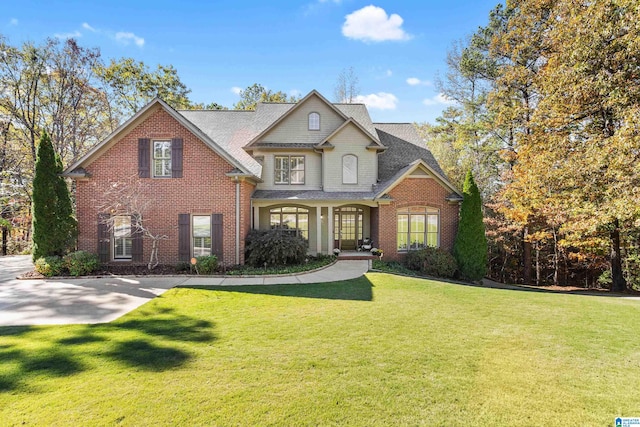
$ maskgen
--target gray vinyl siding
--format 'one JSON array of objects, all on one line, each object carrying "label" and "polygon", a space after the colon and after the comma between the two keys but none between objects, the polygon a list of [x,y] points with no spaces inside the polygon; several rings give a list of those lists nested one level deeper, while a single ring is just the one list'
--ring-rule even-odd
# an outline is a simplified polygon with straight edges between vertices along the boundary
[{"label": "gray vinyl siding", "polygon": [[[377,179],[377,155],[376,151],[366,149],[373,142],[354,126],[348,126],[343,129],[329,141],[336,148],[325,151],[324,166],[324,191],[371,191],[372,185],[376,183]],[[342,184],[342,161],[343,155],[352,154],[358,158],[358,179],[357,184]]]},{"label": "gray vinyl siding", "polygon": [[[293,112],[274,128],[261,138],[260,143],[266,143],[270,142],[277,143],[320,143],[343,123],[344,119],[317,97],[312,97],[295,111]],[[312,112],[316,112],[320,114],[320,130],[308,131],[308,114]]]}]

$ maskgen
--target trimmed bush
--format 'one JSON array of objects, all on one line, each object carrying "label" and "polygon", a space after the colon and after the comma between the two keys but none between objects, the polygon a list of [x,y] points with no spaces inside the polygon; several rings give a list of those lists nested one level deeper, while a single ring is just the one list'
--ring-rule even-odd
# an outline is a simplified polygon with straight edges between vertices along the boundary
[{"label": "trimmed bush", "polygon": [[254,267],[273,266],[299,264],[305,261],[307,253],[307,242],[302,238],[291,233],[276,229],[270,230],[254,230],[249,233],[246,240],[246,253],[245,262]]},{"label": "trimmed bush", "polygon": [[100,265],[99,259],[97,255],[86,251],[75,251],[64,256],[63,260],[65,268],[69,271],[70,275],[75,276],[86,275],[98,269]]},{"label": "trimmed bush", "polygon": [[181,261],[176,264],[175,267],[176,272],[180,273],[183,272],[187,272],[191,270],[191,264],[187,262]]},{"label": "trimmed bush", "polygon": [[57,256],[48,256],[46,257],[42,257],[37,259],[35,263],[35,270],[41,274],[47,277],[58,276],[62,274],[64,270],[64,263],[61,257]]},{"label": "trimmed bush", "polygon": [[206,275],[214,273],[216,270],[218,265],[218,261],[216,255],[211,255],[209,256],[200,256],[196,258],[196,269],[198,273]]},{"label": "trimmed bush", "polygon": [[485,234],[485,229],[483,221],[482,202],[479,190],[474,181],[471,171],[468,171],[464,184],[463,193],[464,198],[460,210],[460,218],[457,235],[454,243],[453,252],[463,278],[473,281],[481,280],[485,275],[487,270],[487,240]]},{"label": "trimmed bush", "polygon": [[450,278],[454,277],[458,267],[455,258],[448,252],[439,248],[428,247],[423,249],[408,252],[404,260],[406,267],[412,270],[421,272],[421,273],[435,277]]}]

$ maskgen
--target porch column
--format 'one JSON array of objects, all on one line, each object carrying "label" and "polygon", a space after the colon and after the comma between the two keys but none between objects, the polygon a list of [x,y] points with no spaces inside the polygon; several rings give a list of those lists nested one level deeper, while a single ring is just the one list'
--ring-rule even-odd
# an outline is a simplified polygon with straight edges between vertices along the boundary
[{"label": "porch column", "polygon": [[327,229],[328,231],[328,241],[327,245],[328,249],[328,254],[333,254],[334,244],[334,225],[333,212],[333,208],[332,206],[328,206],[328,219],[327,217],[328,223]]},{"label": "porch column", "polygon": [[256,206],[254,206],[253,209],[253,229],[255,230],[259,229],[259,214],[260,208]]},{"label": "porch column", "polygon": [[316,210],[316,254],[320,254],[322,250],[322,237],[321,232],[322,226],[321,207],[317,205]]}]

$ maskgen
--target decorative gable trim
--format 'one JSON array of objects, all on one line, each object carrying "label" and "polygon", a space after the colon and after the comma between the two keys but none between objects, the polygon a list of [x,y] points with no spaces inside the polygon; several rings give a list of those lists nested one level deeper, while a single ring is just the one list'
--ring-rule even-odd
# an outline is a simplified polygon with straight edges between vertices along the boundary
[{"label": "decorative gable trim", "polygon": [[74,178],[73,171],[79,168],[83,168],[89,165],[103,153],[103,151],[115,143],[126,133],[133,124],[143,119],[145,115],[154,111],[154,108],[162,108],[173,118],[225,160],[232,166],[250,175],[253,175],[243,165],[230,155],[198,128],[160,98],[155,98],[128,120],[119,127],[106,138],[95,146],[86,154],[65,170],[62,175]]},{"label": "decorative gable trim", "polygon": [[421,168],[425,172],[429,174],[442,186],[453,193],[445,199],[450,202],[457,202],[462,200],[462,194],[445,179],[426,163],[421,159],[417,159],[402,170],[394,177],[390,180],[381,188],[376,192],[375,199],[378,200],[386,195],[406,178],[410,177],[417,169]]},{"label": "decorative gable trim", "polygon": [[326,137],[322,143],[318,144],[315,148],[321,150],[328,148],[330,149],[334,147],[329,141],[337,135],[344,129],[349,126],[353,125],[354,126],[369,139],[373,142],[366,147],[368,150],[372,150],[382,152],[388,148],[381,143],[380,144],[379,140],[365,129],[356,121],[352,118],[348,118],[341,126],[339,126],[336,130]]},{"label": "decorative gable trim", "polygon": [[264,130],[245,145],[245,149],[248,149],[258,143],[262,138],[299,108],[306,103],[307,100],[314,96],[318,98],[333,110],[338,115],[346,121],[350,119],[341,111],[314,89],[285,113]]}]

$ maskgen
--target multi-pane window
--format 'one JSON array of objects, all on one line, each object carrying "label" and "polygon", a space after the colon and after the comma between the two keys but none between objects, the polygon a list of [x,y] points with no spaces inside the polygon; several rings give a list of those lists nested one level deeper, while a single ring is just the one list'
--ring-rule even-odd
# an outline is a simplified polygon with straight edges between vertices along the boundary
[{"label": "multi-pane window", "polygon": [[207,216],[193,215],[192,220],[193,246],[193,255],[194,257],[211,255],[212,242],[211,235],[211,216]]},{"label": "multi-pane window", "polygon": [[313,112],[308,115],[308,129],[311,130],[320,130],[320,117],[319,113],[315,112]]},{"label": "multi-pane window", "polygon": [[270,224],[271,228],[278,229],[298,235],[308,241],[309,229],[309,213],[308,209],[296,207],[282,207],[280,208],[274,208],[270,210]]},{"label": "multi-pane window", "polygon": [[275,156],[274,163],[275,178],[274,179],[275,184],[304,184],[305,180],[305,156]]},{"label": "multi-pane window", "polygon": [[153,141],[153,165],[154,177],[171,177],[171,141],[167,140],[162,141]]},{"label": "multi-pane window", "polygon": [[127,215],[121,215],[113,218],[113,259],[132,259],[132,245],[133,247],[132,237],[131,216]]},{"label": "multi-pane window", "polygon": [[358,180],[358,158],[354,155],[349,154],[342,157],[343,166],[343,184],[357,184]]},{"label": "multi-pane window", "polygon": [[427,246],[435,247],[439,247],[439,210],[426,207],[412,207],[397,211],[397,247],[398,251],[405,251],[421,249]]}]

